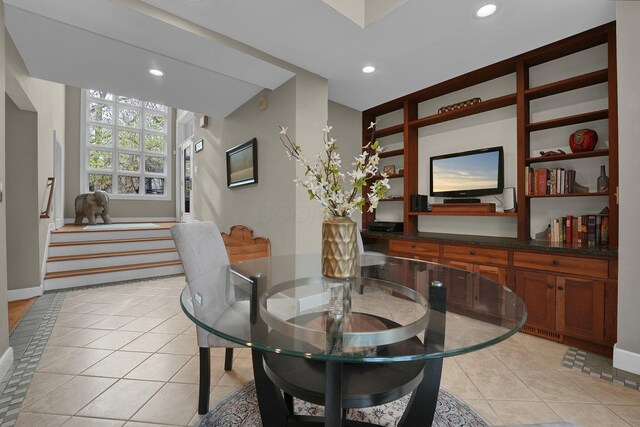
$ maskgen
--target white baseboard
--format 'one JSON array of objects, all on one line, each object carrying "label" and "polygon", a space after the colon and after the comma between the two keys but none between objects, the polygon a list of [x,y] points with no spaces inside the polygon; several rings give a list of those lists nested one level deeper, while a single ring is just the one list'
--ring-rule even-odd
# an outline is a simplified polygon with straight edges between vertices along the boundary
[{"label": "white baseboard", "polygon": [[43,295],[43,289],[40,285],[35,287],[13,290],[7,290],[7,299],[9,302],[12,301],[28,299],[34,297]]},{"label": "white baseboard", "polygon": [[[49,254],[49,247],[51,239],[51,232],[57,228],[55,222],[51,222],[53,223],[49,223],[48,228],[42,261],[40,279],[40,287],[44,289],[44,277],[46,273],[46,268],[48,260]],[[17,299],[23,299],[22,297]],[[43,293],[41,291],[40,295]]]},{"label": "white baseboard", "polygon": [[12,364],[14,360],[13,348],[9,347],[0,358],[0,381],[3,380],[10,369]]},{"label": "white baseboard", "polygon": [[613,366],[617,369],[623,370],[640,376],[640,353],[636,353],[618,348],[616,343],[614,346],[613,359]]},{"label": "white baseboard", "polygon": [[[121,218],[117,218],[111,217],[112,223],[133,223],[156,222],[176,222],[176,217],[139,217]],[[73,224],[76,218],[65,218],[65,224]],[[99,216],[96,220],[97,223],[102,223],[101,217],[100,219]]]}]

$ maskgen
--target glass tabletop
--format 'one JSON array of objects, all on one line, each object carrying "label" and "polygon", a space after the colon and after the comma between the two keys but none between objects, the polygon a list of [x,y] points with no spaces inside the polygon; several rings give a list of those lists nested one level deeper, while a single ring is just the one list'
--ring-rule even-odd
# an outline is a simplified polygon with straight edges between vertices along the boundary
[{"label": "glass tabletop", "polygon": [[414,260],[376,255],[361,255],[357,276],[349,279],[332,279],[321,276],[320,255],[290,255],[250,260],[219,268],[214,268],[189,281],[181,296],[181,306],[186,313],[201,329],[237,343],[264,351],[312,359],[351,362],[383,362],[421,360],[450,356],[480,349],[504,340],[519,330],[526,320],[526,308],[521,299],[509,289],[484,276],[443,265]]}]

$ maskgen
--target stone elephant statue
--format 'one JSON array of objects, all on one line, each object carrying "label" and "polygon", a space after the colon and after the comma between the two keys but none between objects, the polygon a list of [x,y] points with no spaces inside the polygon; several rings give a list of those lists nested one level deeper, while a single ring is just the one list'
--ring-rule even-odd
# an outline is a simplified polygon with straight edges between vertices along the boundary
[{"label": "stone elephant statue", "polygon": [[85,193],[78,195],[75,199],[75,225],[81,225],[85,216],[88,218],[89,224],[94,225],[96,224],[96,215],[101,216],[105,224],[111,224],[111,220],[109,216],[109,195],[104,191],[98,190],[93,193]]}]

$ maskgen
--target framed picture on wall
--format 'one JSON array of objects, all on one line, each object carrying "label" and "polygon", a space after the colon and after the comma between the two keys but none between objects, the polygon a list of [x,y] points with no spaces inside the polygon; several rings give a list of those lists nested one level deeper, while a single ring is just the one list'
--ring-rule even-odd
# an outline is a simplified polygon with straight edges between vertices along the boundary
[{"label": "framed picture on wall", "polygon": [[241,144],[226,151],[227,175],[227,184],[229,188],[233,188],[250,184],[254,184],[258,182],[257,142],[256,138],[245,143]]},{"label": "framed picture on wall", "polygon": [[195,152],[199,152],[203,150],[203,146],[204,140],[202,139],[198,141],[194,144]]}]

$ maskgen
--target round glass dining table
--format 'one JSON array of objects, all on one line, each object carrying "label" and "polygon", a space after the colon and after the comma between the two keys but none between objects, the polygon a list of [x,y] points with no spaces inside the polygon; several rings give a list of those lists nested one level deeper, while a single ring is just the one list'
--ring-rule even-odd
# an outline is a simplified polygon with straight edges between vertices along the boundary
[{"label": "round glass dining table", "polygon": [[[519,330],[526,320],[526,306],[515,293],[488,277],[443,265],[410,259],[362,254],[356,276],[348,279],[334,279],[321,276],[321,260],[319,255],[289,255],[250,260],[206,271],[189,281],[181,296],[181,304],[187,316],[203,330],[252,349],[253,367],[260,412],[263,426],[318,425],[335,426],[370,425],[345,419],[346,408],[369,407],[389,402],[412,393],[398,426],[431,425],[434,416],[441,375],[443,358],[475,351],[503,341]],[[296,415],[293,410],[293,397],[325,406],[325,417],[313,418]]]}]

